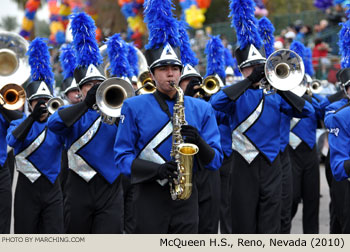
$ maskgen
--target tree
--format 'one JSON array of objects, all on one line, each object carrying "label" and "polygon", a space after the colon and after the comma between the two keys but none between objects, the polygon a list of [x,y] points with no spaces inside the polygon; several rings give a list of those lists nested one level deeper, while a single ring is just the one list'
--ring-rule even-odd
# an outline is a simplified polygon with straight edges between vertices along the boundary
[{"label": "tree", "polygon": [[13,31],[18,27],[18,23],[17,22],[16,17],[12,16],[5,16],[7,17],[3,17],[1,20],[0,26],[5,30],[8,31]]}]

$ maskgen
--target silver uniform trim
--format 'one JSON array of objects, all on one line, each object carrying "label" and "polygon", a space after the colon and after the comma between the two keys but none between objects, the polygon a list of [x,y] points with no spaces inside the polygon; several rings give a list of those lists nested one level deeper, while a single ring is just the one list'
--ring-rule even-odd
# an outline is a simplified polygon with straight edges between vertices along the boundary
[{"label": "silver uniform trim", "polygon": [[101,123],[101,117],[98,117],[98,118],[87,131],[85,134],[80,137],[77,141],[72,144],[68,151],[68,162],[69,168],[79,175],[80,176],[87,182],[88,182],[98,173],[90,166],[77,154],[76,153],[88,143],[93,137],[96,133]]},{"label": "silver uniform trim", "polygon": [[[141,159],[154,162],[155,163],[162,164],[166,162],[158,153],[154,151],[157,146],[163,141],[171,135],[173,131],[173,126],[171,121],[169,121],[165,127],[155,136],[141,152],[138,157]],[[166,184],[168,180],[166,179],[162,179],[164,180],[157,180],[158,183],[162,186]]]},{"label": "silver uniform trim", "polygon": [[293,128],[298,124],[301,119],[299,118],[292,118],[291,120],[290,129],[289,140],[289,144],[294,150],[299,146],[302,141],[297,135],[292,132]]},{"label": "silver uniform trim", "polygon": [[260,115],[262,111],[264,100],[265,99],[262,99],[254,112],[244,121],[232,132],[232,149],[235,150],[240,153],[243,158],[250,164],[256,157],[259,153],[259,152],[246,136],[245,137],[244,132],[253,124],[254,124]]},{"label": "silver uniform trim", "polygon": [[46,127],[35,140],[25,149],[20,153],[15,156],[16,166],[18,171],[22,173],[33,183],[41,176],[41,174],[33,165],[27,158],[30,155],[42,144],[45,138],[47,131]]}]

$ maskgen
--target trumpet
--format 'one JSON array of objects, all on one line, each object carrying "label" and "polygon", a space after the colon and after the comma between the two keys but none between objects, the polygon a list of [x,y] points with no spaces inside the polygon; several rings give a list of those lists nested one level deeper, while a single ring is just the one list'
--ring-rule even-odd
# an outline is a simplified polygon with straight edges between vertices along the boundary
[{"label": "trumpet", "polygon": [[[303,81],[305,70],[303,62],[301,58],[298,54],[293,51],[285,49],[281,49],[283,50],[278,50],[271,54],[266,61],[265,68],[265,78],[268,83],[274,88],[278,90],[285,91],[291,90],[299,85]],[[265,84],[263,80],[263,87]]]},{"label": "trumpet", "polygon": [[135,93],[144,94],[152,93],[156,91],[156,88],[154,82],[151,77],[149,71],[144,71],[139,75],[137,83],[137,89],[135,92]]},{"label": "trumpet", "polygon": [[63,99],[62,99],[58,97],[54,97],[49,100],[47,104],[48,112],[51,114],[55,113],[59,108],[60,107],[64,105],[64,103]]},{"label": "trumpet", "polygon": [[132,85],[128,82],[120,78],[115,77],[106,80],[100,84],[96,92],[96,103],[94,109],[98,111],[101,115],[103,123],[104,122],[111,125],[115,123],[116,119],[121,116],[121,108],[124,100],[130,97],[134,96],[134,91]]},{"label": "trumpet", "polygon": [[313,80],[312,81],[309,86],[309,92],[312,94],[317,94],[321,93],[321,92],[323,88],[320,80],[315,79]]},{"label": "trumpet", "polygon": [[216,75],[209,75],[204,79],[202,84],[200,85],[200,89],[202,89],[205,93],[206,96],[210,96],[218,92],[220,89],[221,83],[223,87],[223,84],[220,78]]},{"label": "trumpet", "polygon": [[23,106],[25,102],[26,96],[24,88],[19,85],[12,83],[8,84],[7,84],[0,88],[0,103],[5,109],[12,110],[16,110],[22,107]]}]

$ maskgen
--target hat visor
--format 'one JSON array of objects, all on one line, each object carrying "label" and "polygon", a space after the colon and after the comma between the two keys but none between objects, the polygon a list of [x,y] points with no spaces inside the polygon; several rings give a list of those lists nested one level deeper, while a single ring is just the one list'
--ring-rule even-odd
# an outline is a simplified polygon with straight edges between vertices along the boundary
[{"label": "hat visor", "polygon": [[239,66],[240,69],[248,67],[257,65],[261,64],[265,64],[266,63],[266,59],[257,59],[255,60],[250,60],[249,62],[249,60],[242,62]]},{"label": "hat visor", "polygon": [[78,85],[79,87],[80,88],[89,81],[96,80],[98,80],[103,81],[107,79],[105,77],[100,75],[101,76],[92,76],[86,77],[81,80]]},{"label": "hat visor", "polygon": [[171,65],[175,65],[180,67],[181,70],[183,66],[181,62],[182,61],[177,60],[167,59],[166,60],[162,60],[156,61],[148,68],[153,69],[157,67]]},{"label": "hat visor", "polygon": [[37,94],[33,94],[32,96],[28,98],[29,101],[42,98],[49,99],[53,98],[53,96],[51,95],[41,94],[35,95]]}]

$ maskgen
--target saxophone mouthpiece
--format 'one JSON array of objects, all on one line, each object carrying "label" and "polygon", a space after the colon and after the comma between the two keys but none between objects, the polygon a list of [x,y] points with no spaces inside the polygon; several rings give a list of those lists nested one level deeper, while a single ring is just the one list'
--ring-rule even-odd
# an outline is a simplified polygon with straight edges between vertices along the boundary
[{"label": "saxophone mouthpiece", "polygon": [[173,87],[175,87],[175,82],[174,81],[170,81],[169,84]]}]

